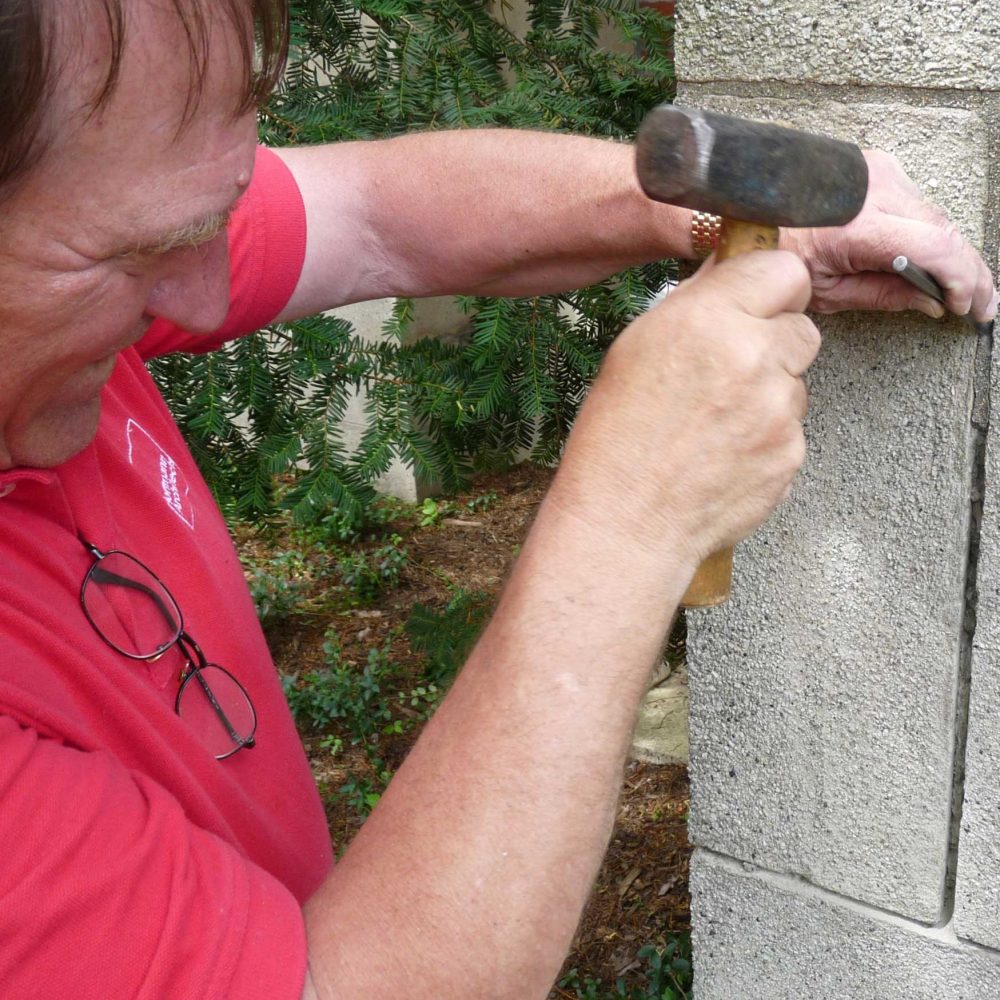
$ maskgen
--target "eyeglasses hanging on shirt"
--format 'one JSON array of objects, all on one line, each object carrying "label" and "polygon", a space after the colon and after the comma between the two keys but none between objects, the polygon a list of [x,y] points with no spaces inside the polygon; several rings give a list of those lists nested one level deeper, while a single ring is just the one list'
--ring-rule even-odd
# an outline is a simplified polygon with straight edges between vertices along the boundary
[{"label": "eyeglasses hanging on shirt", "polygon": [[224,760],[242,749],[254,747],[257,722],[256,713],[247,691],[227,669],[207,661],[196,641],[185,631],[181,612],[171,593],[155,574],[135,557],[118,550],[103,552],[81,536],[81,542],[95,559],[82,584],[80,598],[84,613],[100,637],[117,652],[133,660],[153,662],[175,645],[185,658],[175,702],[175,711],[199,736],[216,759]]}]

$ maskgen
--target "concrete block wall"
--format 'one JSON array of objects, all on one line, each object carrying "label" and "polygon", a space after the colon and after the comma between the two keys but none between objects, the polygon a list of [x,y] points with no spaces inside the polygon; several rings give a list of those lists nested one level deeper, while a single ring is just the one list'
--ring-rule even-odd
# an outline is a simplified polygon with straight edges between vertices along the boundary
[{"label": "concrete block wall", "polygon": [[[825,346],[808,380],[811,394],[806,467],[792,497],[763,529],[737,550],[733,600],[722,608],[689,615],[693,872],[692,885],[697,1000],[824,997],[906,1000],[935,997],[1000,1000],[1000,463],[996,426],[988,426],[990,392],[1000,391],[1000,370],[991,367],[992,343],[953,320],[940,323],[911,314],[847,314],[820,320]],[[995,262],[997,241],[996,156],[1000,134],[1000,6],[991,0],[679,0],[676,44],[680,102],[744,116],[777,120],[892,151],[916,181]]]}]

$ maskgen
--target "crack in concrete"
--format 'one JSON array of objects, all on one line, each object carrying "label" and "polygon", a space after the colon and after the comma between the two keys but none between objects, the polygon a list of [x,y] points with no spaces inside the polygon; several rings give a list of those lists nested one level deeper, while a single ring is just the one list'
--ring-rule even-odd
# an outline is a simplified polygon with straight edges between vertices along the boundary
[{"label": "crack in concrete", "polygon": [[957,885],[957,875],[965,786],[973,651],[978,609],[978,570],[984,498],[986,486],[986,453],[990,416],[990,389],[993,343],[992,327],[978,336],[974,364],[973,397],[970,419],[970,507],[962,625],[956,686],[951,808],[948,849],[939,927],[947,926],[954,917]]},{"label": "crack in concrete", "polygon": [[968,952],[987,953],[1000,956],[1000,950],[971,941],[958,938],[950,924],[940,925],[929,925],[885,908],[818,885],[801,876],[761,867],[700,846],[696,852],[695,864],[699,863],[697,854],[711,859],[713,864],[740,878],[752,880],[776,890],[854,914],[866,920],[899,928],[933,941]]}]

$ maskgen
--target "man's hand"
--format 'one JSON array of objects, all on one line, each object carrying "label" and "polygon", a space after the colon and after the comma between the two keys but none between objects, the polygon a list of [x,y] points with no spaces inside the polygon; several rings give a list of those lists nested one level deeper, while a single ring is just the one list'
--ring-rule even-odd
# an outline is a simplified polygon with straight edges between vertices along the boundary
[{"label": "man's hand", "polygon": [[870,174],[869,194],[858,218],[844,227],[781,231],[781,245],[799,255],[809,268],[813,285],[812,309],[826,313],[849,309],[920,310],[938,319],[945,313],[941,306],[892,273],[892,260],[902,254],[931,273],[945,290],[948,308],[958,316],[971,312],[976,320],[989,321],[996,316],[998,300],[991,273],[981,258],[940,208],[926,200],[892,155],[872,150],[866,153]]},{"label": "man's hand", "polygon": [[819,350],[820,336],[814,324],[801,313],[811,296],[808,271],[794,255],[784,252],[760,252],[738,257],[700,271],[659,306],[632,323],[615,342],[572,433],[553,492],[561,505],[591,518],[601,531],[618,530],[622,544],[661,545],[689,555],[695,564],[706,555],[751,533],[785,496],[806,452],[801,425],[808,405],[802,375]]}]

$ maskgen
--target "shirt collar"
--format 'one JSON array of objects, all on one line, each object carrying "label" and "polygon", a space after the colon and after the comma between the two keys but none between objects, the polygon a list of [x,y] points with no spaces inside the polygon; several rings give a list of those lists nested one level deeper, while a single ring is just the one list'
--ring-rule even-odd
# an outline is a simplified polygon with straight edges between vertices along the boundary
[{"label": "shirt collar", "polygon": [[32,468],[15,468],[5,471],[0,471],[0,500],[10,495],[20,483],[37,483],[43,485],[50,485],[54,482],[56,477],[54,471]]}]

